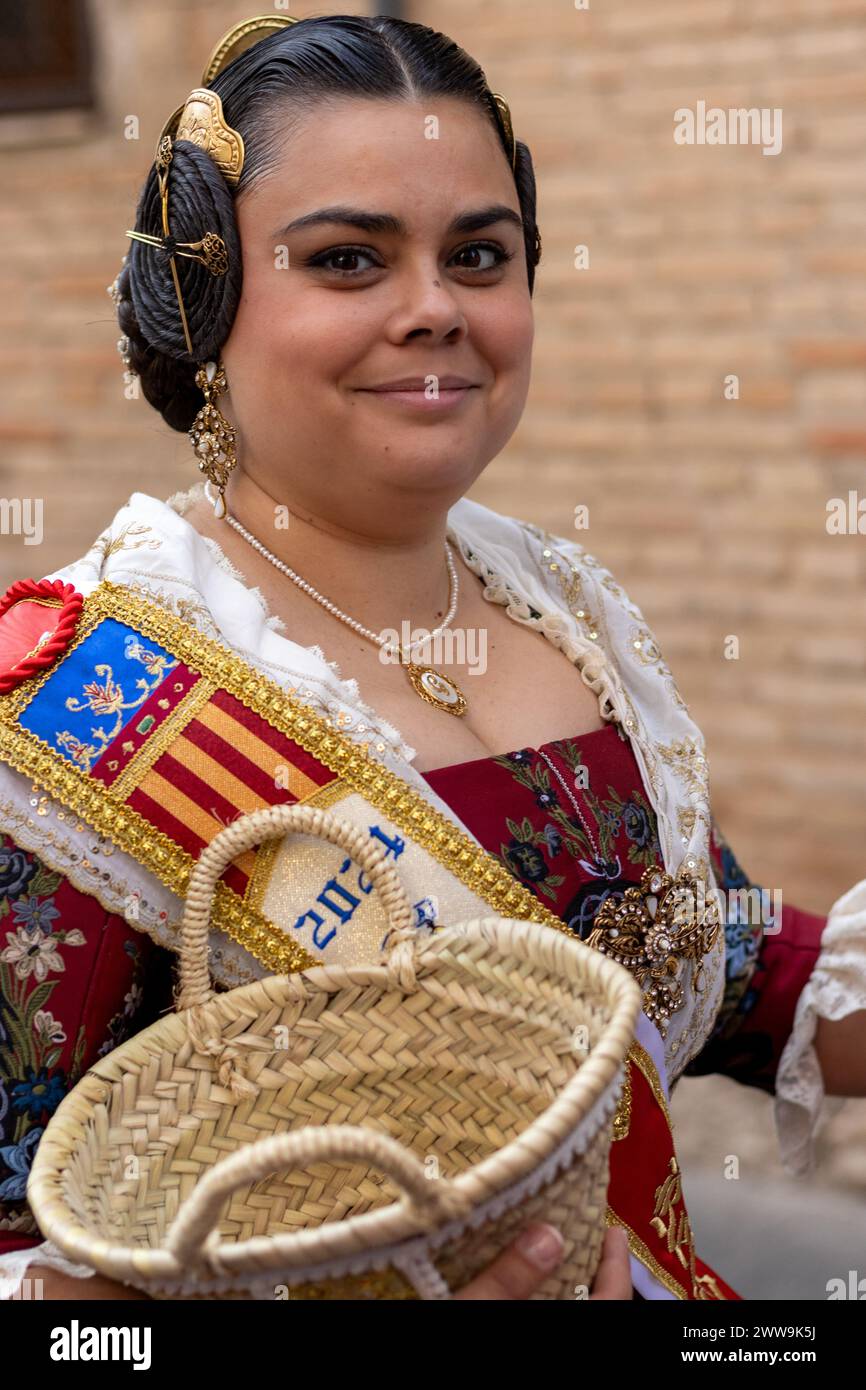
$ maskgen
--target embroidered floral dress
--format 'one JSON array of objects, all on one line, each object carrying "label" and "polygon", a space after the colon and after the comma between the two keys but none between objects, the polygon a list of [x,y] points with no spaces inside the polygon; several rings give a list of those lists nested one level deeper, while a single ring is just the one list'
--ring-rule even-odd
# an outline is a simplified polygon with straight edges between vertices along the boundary
[{"label": "embroidered floral dress", "polygon": [[64,1096],[99,1058],[153,1019],[171,1000],[171,954],[55,873],[46,869],[35,856],[18,848],[9,836],[0,835],[0,1253],[24,1248],[40,1240],[24,1198],[34,1153],[45,1128]]},{"label": "embroidered floral dress", "polygon": [[[646,868],[664,870],[656,820],[630,743],[614,723],[584,736],[445,767],[425,774],[433,789],[455,809],[481,843],[585,939],[591,934],[598,910],[608,897],[621,901],[626,889],[638,886]],[[726,987],[713,1032],[686,1070],[689,1076],[719,1071],[772,1093],[778,1060],[789,1037],[797,1000],[818,956],[825,918],[785,904],[779,921],[770,924],[766,911],[737,912],[735,901],[726,927]],[[752,906],[765,891],[748,879],[714,821],[710,847],[720,889],[727,895],[730,890],[753,888]],[[578,802],[579,817],[567,790]]]},{"label": "embroidered floral dress", "polygon": [[[40,1240],[25,1202],[26,1181],[41,1134],[65,1094],[98,1058],[171,1006],[172,955],[124,921],[0,834],[0,1253],[26,1248]],[[425,775],[432,788],[455,809],[486,849],[584,938],[590,933],[601,904],[639,884],[645,868],[664,868],[654,814],[629,742],[614,722],[591,734],[440,768]],[[726,991],[712,1034],[686,1074],[719,1071],[772,1093],[778,1060],[789,1035],[797,1000],[817,958],[825,919],[785,905],[780,932],[768,935],[760,921],[728,920],[726,944]],[[721,890],[752,886],[715,826],[710,846]]]}]

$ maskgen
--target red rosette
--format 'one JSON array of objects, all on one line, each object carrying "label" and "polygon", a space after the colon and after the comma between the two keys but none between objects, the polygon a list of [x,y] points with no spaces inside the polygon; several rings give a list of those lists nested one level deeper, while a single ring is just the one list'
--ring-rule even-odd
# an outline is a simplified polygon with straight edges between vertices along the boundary
[{"label": "red rosette", "polygon": [[33,675],[51,666],[70,645],[78,624],[84,599],[74,586],[59,580],[41,580],[25,579],[13,583],[0,600],[0,694],[5,694]]}]

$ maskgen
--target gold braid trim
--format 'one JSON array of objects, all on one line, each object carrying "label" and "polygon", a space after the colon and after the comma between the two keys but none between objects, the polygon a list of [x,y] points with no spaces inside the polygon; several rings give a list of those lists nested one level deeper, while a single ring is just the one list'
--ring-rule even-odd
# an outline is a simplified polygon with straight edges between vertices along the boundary
[{"label": "gold braid trim", "polygon": [[655,1064],[651,1056],[641,1044],[635,1040],[632,1045],[629,1055],[646,1079],[660,1108],[664,1114],[668,1127],[672,1129],[672,1121],[667,1102]]},{"label": "gold braid trim", "polygon": [[[670,1245],[684,1264],[684,1278],[691,1280],[692,1295],[695,1299],[729,1301],[712,1274],[698,1275],[696,1268],[696,1254],[693,1234],[684,1203],[676,1229],[679,1241]],[[626,1231],[631,1252],[666,1288],[680,1299],[688,1298],[683,1287],[656,1259],[649,1248],[624,1220],[608,1205],[605,1218],[607,1226],[620,1226]],[[627,1057],[644,1076],[671,1132],[671,1140],[673,1149],[672,1121],[666,1097],[653,1059],[640,1043],[634,1039]],[[631,1119],[631,1089],[629,1085],[627,1102],[621,1102],[614,1118],[614,1140],[627,1137]],[[666,1215],[670,1215],[670,1185],[672,1180],[670,1176],[656,1189],[656,1214],[663,1209]],[[673,1179],[679,1182],[680,1171],[674,1150],[670,1160]],[[662,1223],[659,1234],[670,1234]],[[685,1247],[685,1257],[680,1252],[680,1245]]]},{"label": "gold braid trim", "polygon": [[641,1238],[608,1206],[605,1219],[608,1227],[618,1226],[626,1231],[631,1253],[644,1264],[666,1289],[679,1299],[685,1301],[686,1295],[681,1285],[661,1266]]},{"label": "gold braid trim", "polygon": [[127,765],[111,785],[112,796],[119,801],[125,801],[140,784],[144,775],[193,720],[215,692],[216,686],[201,678],[186,693],[139,750],[133,754]]},{"label": "gold braid trim", "polygon": [[[104,618],[125,622],[159,644],[214,685],[225,690],[311,754],[369,802],[502,916],[538,921],[579,940],[579,936],[517,880],[497,860],[394,773],[369,758],[366,743],[359,746],[335,729],[332,723],[218,643],[128,588],[104,581],[86,598],[78,633],[62,659],[82,643]],[[128,853],[181,897],[185,892],[194,861],[188,853],[105,788],[16,721],[44,684],[56,665],[0,699],[0,757],[63,802],[93,828]],[[317,963],[301,947],[221,882],[215,900],[214,923],[270,969],[279,972],[308,968]]]}]

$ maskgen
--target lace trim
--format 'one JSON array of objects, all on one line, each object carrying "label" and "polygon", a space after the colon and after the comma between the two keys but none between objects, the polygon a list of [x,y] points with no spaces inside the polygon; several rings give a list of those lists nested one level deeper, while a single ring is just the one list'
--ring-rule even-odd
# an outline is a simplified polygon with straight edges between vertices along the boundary
[{"label": "lace trim", "polygon": [[178,515],[183,516],[190,507],[204,495],[204,482],[198,481],[187,489],[179,490],[166,499],[166,505],[172,508]]},{"label": "lace trim", "polygon": [[[606,722],[619,721],[620,717],[604,651],[588,639],[583,643],[575,641],[568,632],[566,620],[560,613],[546,613],[534,618],[532,606],[459,535],[452,523],[447,528],[448,539],[458,548],[466,564],[484,583],[483,597],[488,601],[504,605],[509,616],[538,630],[577,667],[584,682],[597,695],[600,717]],[[326,665],[346,701],[361,712],[363,718],[390,742],[399,746],[407,762],[414,762],[418,751],[404,740],[400,731],[360,697],[357,681],[353,678],[343,678],[338,662],[329,662],[319,644],[304,649]],[[216,540],[200,537],[204,541],[215,564],[254,595],[264,614],[266,625],[284,633],[285,629],[281,619],[271,612],[269,605],[259,590],[250,586],[243,575],[228,558]],[[189,489],[173,494],[165,503],[181,516],[204,494],[203,484],[198,483]],[[268,660],[271,669],[285,669]],[[242,655],[253,655],[241,650]]]},{"label": "lace trim", "polygon": [[40,1244],[21,1251],[13,1251],[0,1255],[0,1301],[11,1299],[20,1291],[28,1268],[33,1264],[50,1267],[76,1278],[86,1278],[94,1276],[95,1270],[83,1264],[73,1263],[51,1241],[45,1241]]},{"label": "lace trim", "polygon": [[284,620],[277,615],[270,612],[269,607],[259,588],[248,583],[240,570],[230,561],[216,541],[208,537],[202,537],[204,544],[208,547],[215,564],[237,582],[243,585],[256,600],[262,609],[266,627],[285,636],[287,632]]},{"label": "lace trim", "polygon": [[823,1078],[814,1045],[818,1016],[836,1021],[858,1010],[866,1010],[866,879],[862,879],[832,906],[822,935],[821,950],[812,973],[799,998],[792,1031],[780,1058],[776,1080],[775,1115],[781,1160],[792,1173],[807,1173],[814,1165],[814,1140],[822,1120],[837,1112],[845,1098],[825,1096]]},{"label": "lace trim", "polygon": [[[270,611],[259,590],[247,585],[224,555],[219,546],[196,533],[198,541],[206,544],[211,561],[244,589],[244,596],[251,595],[258,607],[264,626],[289,645],[310,654],[328,669],[326,675],[282,664],[253,650],[232,642],[215,623],[201,589],[178,575],[155,575],[144,570],[119,566],[106,576],[116,583],[128,583],[202,631],[215,637],[261,670],[282,673],[305,687],[302,693],[319,711],[337,719],[342,732],[359,742],[381,742],[380,753],[388,744],[401,756],[411,760],[415,751],[404,742],[398,730],[358,696],[356,680],[342,680],[337,662],[328,662],[320,646],[302,648],[285,637],[283,620]],[[185,587],[197,595],[202,602],[184,612],[175,598],[159,583],[159,579]]]},{"label": "lace trim", "polygon": [[577,667],[584,682],[597,696],[600,716],[605,722],[619,722],[620,718],[605,652],[600,646],[588,639],[584,642],[576,642],[567,630],[566,619],[559,613],[543,613],[539,616],[534,616],[538,611],[474,550],[463,541],[452,525],[448,527],[449,538],[458,548],[465,563],[484,583],[483,597],[488,601],[504,605],[508,616],[539,631]]},{"label": "lace trim", "polygon": [[[13,789],[21,776],[0,762],[0,823],[22,849],[36,855],[49,869],[63,874],[74,888],[97,901],[106,912],[121,916],[131,928],[151,938],[158,945],[176,953],[183,903],[175,895],[154,881],[151,875],[136,881],[116,875],[106,861],[114,852],[113,845],[94,836],[83,823],[80,832],[65,827],[77,825],[73,817],[62,826],[57,820],[58,805],[45,796],[41,798],[45,815],[40,823],[35,822],[26,810],[4,795],[4,783],[11,778]],[[220,932],[215,932],[214,958],[219,961],[221,981],[229,988],[245,984],[257,977],[257,972],[244,948]],[[155,892],[157,896],[152,900],[147,895]],[[86,844],[82,836],[90,836]]]}]

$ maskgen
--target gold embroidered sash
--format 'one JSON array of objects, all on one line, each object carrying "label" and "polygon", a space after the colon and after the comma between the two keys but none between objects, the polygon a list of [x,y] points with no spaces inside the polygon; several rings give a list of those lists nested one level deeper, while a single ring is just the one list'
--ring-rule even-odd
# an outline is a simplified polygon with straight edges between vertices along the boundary
[{"label": "gold embroidered sash", "polygon": [[[74,638],[56,662],[0,697],[0,758],[183,898],[198,852],[226,823],[257,807],[287,801],[326,807],[385,842],[417,913],[418,924],[460,922],[490,913],[529,920],[577,936],[482,846],[402,779],[300,699],[191,626],[134,590],[103,582],[86,598]],[[308,836],[291,836],[243,855],[224,873],[215,900],[213,926],[237,942],[267,971],[294,971],[326,962],[357,963],[376,959],[388,924],[370,884],[338,847]],[[661,1083],[649,1054],[635,1045],[630,1054],[626,1089],[616,1121],[610,1220],[628,1226],[632,1251],[678,1297],[737,1297],[695,1260],[681,1194],[652,1181],[651,1173],[678,1173]],[[651,1182],[643,1203],[633,1201],[637,1174]],[[641,1147],[650,1130],[658,1132],[653,1156]],[[630,1108],[652,1117],[637,1127]]]}]

